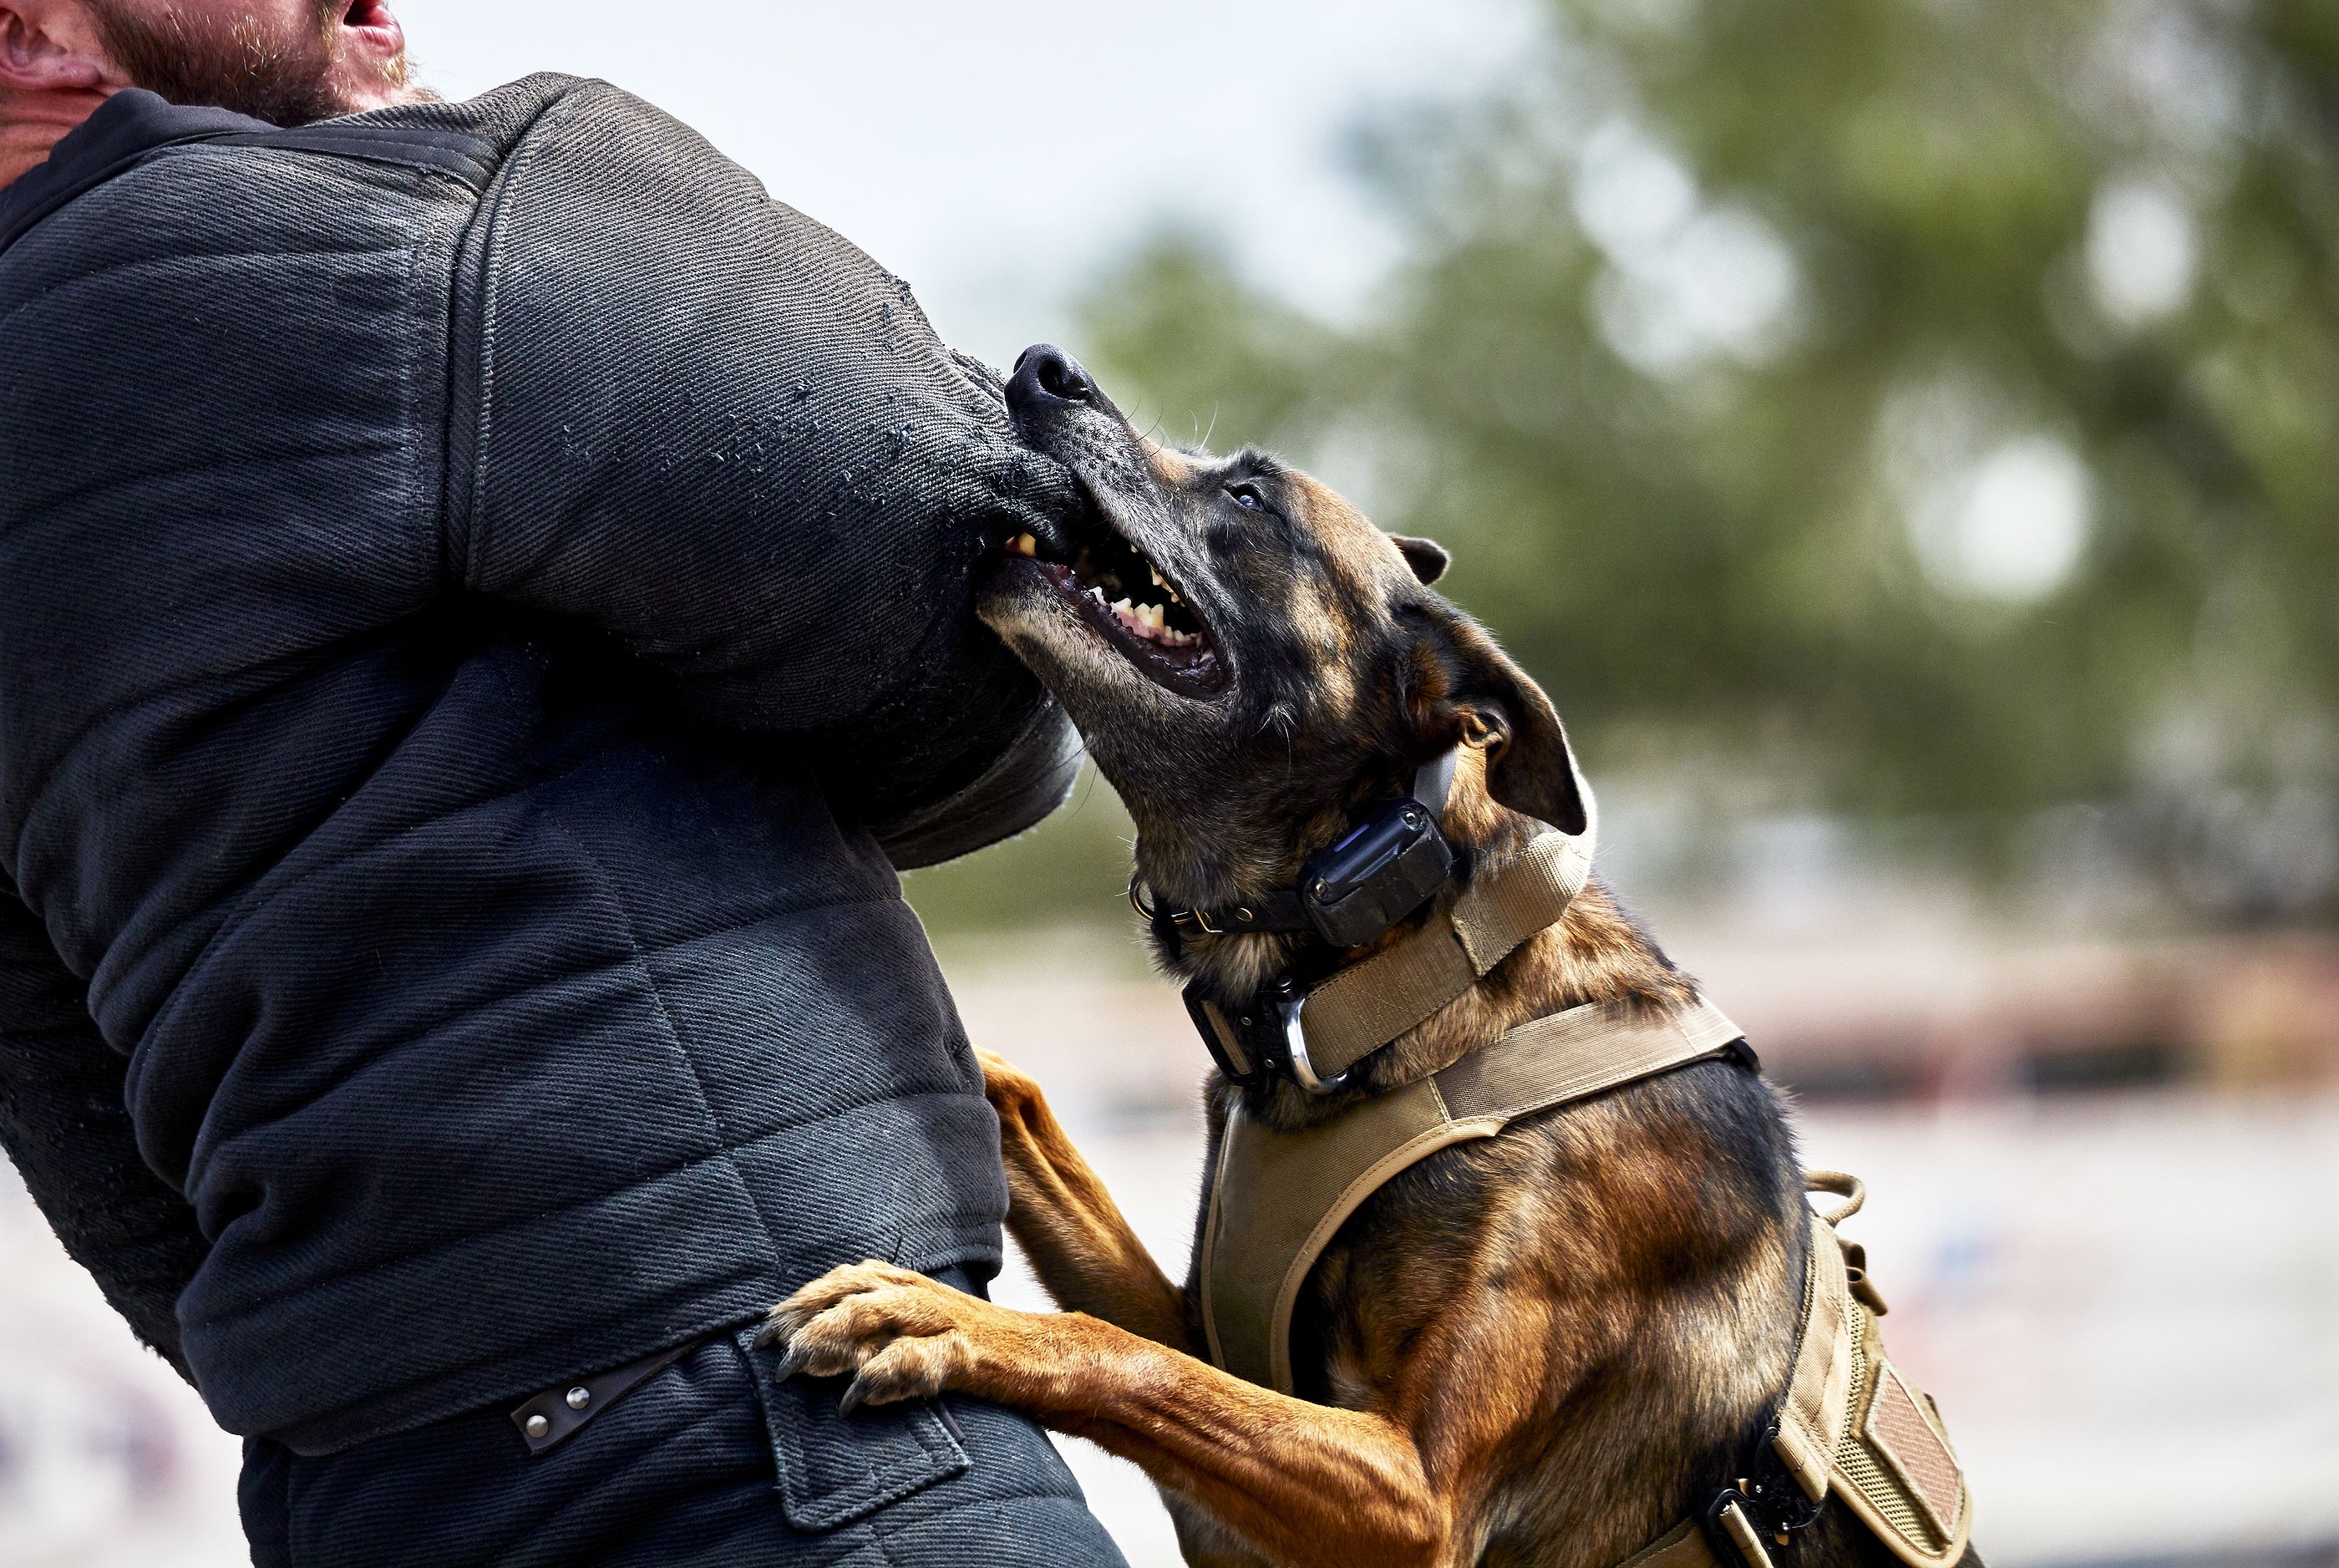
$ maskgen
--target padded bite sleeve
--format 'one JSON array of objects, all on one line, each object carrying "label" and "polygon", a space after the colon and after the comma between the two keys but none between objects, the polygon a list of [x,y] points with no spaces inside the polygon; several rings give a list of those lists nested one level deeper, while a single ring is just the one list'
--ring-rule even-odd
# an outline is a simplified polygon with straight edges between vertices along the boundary
[{"label": "padded bite sleeve", "polygon": [[[703,716],[741,729],[818,735],[841,800],[876,825],[974,787],[1013,746],[1026,745],[1036,773],[1059,771],[1064,725],[1037,685],[971,614],[971,579],[986,543],[1082,505],[1068,472],[1015,440],[995,383],[943,346],[903,282],[831,231],[768,196],[755,179],[672,118],[606,84],[583,84],[550,107],[514,153],[475,242],[478,407],[459,412],[449,550],[468,586],[491,596],[588,620],[676,677],[683,701]],[[1061,789],[993,792],[1034,816],[1061,799]],[[992,823],[985,840],[1029,823]]]}]

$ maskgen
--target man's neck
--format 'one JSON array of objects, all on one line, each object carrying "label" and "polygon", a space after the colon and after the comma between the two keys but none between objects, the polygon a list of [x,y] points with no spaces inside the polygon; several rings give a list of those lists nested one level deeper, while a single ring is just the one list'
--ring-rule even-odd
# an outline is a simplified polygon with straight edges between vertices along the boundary
[{"label": "man's neck", "polygon": [[111,95],[111,90],[23,96],[0,102],[0,188],[5,188],[46,160],[56,143],[81,124]]}]

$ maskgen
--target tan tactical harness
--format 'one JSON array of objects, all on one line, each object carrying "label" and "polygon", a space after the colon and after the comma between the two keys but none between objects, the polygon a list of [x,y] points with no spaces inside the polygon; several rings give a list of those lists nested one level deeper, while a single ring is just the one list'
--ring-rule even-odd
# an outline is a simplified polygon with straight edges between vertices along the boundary
[{"label": "tan tactical harness", "polygon": [[1364,1200],[1401,1169],[1453,1143],[1495,1136],[1513,1119],[1728,1050],[1743,1034],[1716,1010],[1702,1002],[1683,1013],[1637,1012],[1596,1006],[1578,1008],[1524,1025],[1426,1080],[1367,1100],[1329,1119],[1297,1132],[1276,1132],[1237,1109],[1227,1118],[1204,1234],[1201,1268],[1203,1321],[1210,1352],[1219,1366],[1248,1380],[1289,1394],[1293,1386],[1288,1345],[1291,1317],[1301,1284],[1339,1227]]},{"label": "tan tactical harness", "polygon": [[[1307,1277],[1346,1218],[1397,1172],[1452,1144],[1496,1136],[1514,1120],[1686,1065],[1742,1050],[1742,1032],[1702,999],[1677,1011],[1587,1005],[1525,1024],[1426,1079],[1357,1102],[1333,1118],[1297,1132],[1276,1132],[1236,1108],[1228,1116],[1210,1196],[1199,1267],[1203,1325],[1211,1358],[1229,1372],[1287,1394],[1294,1390],[1289,1343],[1293,1309]],[[1837,1494],[1909,1568],[1947,1568],[1963,1553],[1970,1528],[1971,1499],[1932,1402],[1915,1389],[1884,1356],[1876,1321],[1884,1306],[1864,1277],[1864,1258],[1833,1229],[1863,1201],[1859,1182],[1835,1172],[1811,1172],[1807,1184],[1847,1199],[1813,1220],[1797,1349],[1769,1447],[1811,1506]],[[1462,893],[1452,908],[1399,942],[1318,987],[1295,1007],[1295,1058],[1328,1080],[1454,1000],[1528,937],[1555,922],[1589,875],[1591,837],[1549,833]],[[1718,1489],[1708,1515],[1683,1520],[1620,1568],[1773,1568],[1743,1480]],[[1235,1031],[1214,1011],[1208,1021],[1231,1046]]]}]

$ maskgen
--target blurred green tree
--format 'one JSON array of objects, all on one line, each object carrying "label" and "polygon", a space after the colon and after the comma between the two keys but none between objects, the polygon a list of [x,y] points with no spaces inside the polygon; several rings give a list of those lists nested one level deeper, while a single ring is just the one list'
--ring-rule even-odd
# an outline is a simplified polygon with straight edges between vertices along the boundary
[{"label": "blurred green tree", "polygon": [[1868,817],[1947,821],[2005,853],[2080,805],[2130,853],[2233,919],[2330,915],[2339,876],[2339,5],[2316,0],[1545,0],[1543,45],[1499,91],[1469,104],[1382,111],[1355,135],[1356,168],[1399,238],[1401,261],[1359,318],[1335,324],[1250,282],[1207,231],[1169,229],[1120,261],[1087,296],[1083,350],[1123,405],[1155,411],[1163,439],[1278,446],[1367,499],[1387,527],[1441,537],[1458,557],[1448,587],[1539,674],[1605,767],[1722,760],[1792,804]]}]

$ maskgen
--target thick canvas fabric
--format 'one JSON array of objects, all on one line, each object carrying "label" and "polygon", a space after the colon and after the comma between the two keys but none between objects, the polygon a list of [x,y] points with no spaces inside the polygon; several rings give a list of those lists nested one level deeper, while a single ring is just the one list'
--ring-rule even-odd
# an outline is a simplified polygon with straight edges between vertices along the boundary
[{"label": "thick canvas fabric", "polygon": [[[176,1306],[176,1347],[222,1425],[315,1456],[479,1409],[742,1322],[835,1262],[867,1256],[986,1277],[998,1265],[1004,1193],[979,1074],[891,860],[933,859],[1025,826],[1061,797],[1071,756],[1060,715],[965,612],[965,583],[986,537],[1072,498],[1069,479],[1014,443],[991,385],[940,344],[897,280],[764,191],[680,124],[606,84],[538,76],[468,104],[418,106],[331,123],[480,149],[438,168],[252,137],[173,142],[36,215],[0,259],[0,859],[21,912],[0,919],[0,1129],[84,1262],[120,1241],[87,1222],[126,1134],[199,1228],[202,1255]],[[116,1077],[127,1112],[60,1152],[35,1080],[43,1052],[69,1054],[95,1100]],[[123,1257],[184,1257],[188,1234],[145,1212]],[[91,123],[92,141],[160,104],[124,94]]]}]

